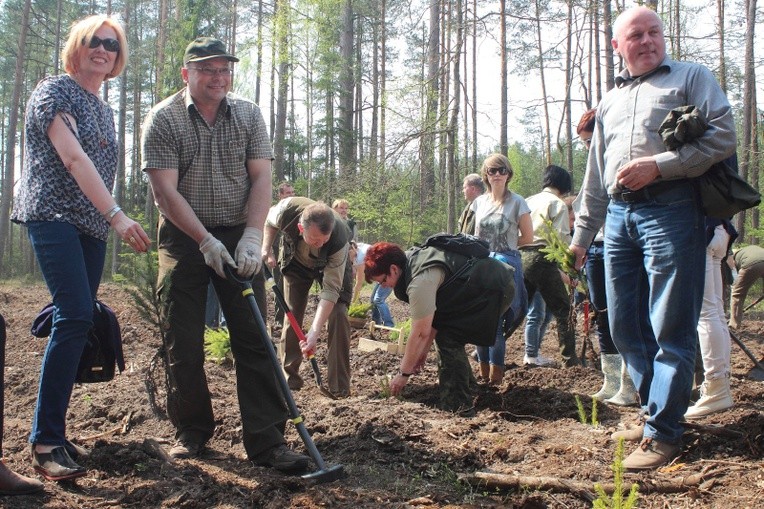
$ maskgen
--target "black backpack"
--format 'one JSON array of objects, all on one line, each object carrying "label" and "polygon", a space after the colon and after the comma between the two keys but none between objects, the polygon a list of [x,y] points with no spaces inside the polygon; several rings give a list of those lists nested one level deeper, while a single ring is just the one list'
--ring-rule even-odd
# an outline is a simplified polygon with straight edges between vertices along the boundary
[{"label": "black backpack", "polygon": [[[112,309],[99,300],[95,300],[93,316],[94,324],[88,333],[88,338],[79,361],[75,383],[92,383],[111,381],[115,374],[115,363],[121,373],[125,369],[120,328],[115,314]],[[35,319],[30,332],[36,337],[44,338],[49,336],[52,328],[53,312],[54,308],[52,303],[44,307]]]},{"label": "black backpack", "polygon": [[472,258],[486,258],[490,255],[490,250],[488,242],[475,236],[461,233],[457,234],[437,233],[427,238],[421,247],[435,247],[447,251],[457,253]]}]

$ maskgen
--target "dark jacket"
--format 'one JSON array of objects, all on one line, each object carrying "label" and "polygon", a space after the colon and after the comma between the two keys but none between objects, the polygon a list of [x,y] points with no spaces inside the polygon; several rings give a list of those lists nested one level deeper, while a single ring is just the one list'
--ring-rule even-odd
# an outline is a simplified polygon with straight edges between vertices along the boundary
[{"label": "dark jacket", "polygon": [[436,330],[445,332],[463,341],[482,346],[490,346],[494,343],[500,318],[507,310],[514,294],[514,285],[513,268],[493,258],[470,258],[460,254],[446,251],[432,247],[415,247],[406,252],[408,262],[394,289],[397,298],[405,302],[410,302],[406,292],[412,279],[426,269],[436,266],[442,267],[446,272],[446,278],[436,293],[436,309],[432,325]]}]

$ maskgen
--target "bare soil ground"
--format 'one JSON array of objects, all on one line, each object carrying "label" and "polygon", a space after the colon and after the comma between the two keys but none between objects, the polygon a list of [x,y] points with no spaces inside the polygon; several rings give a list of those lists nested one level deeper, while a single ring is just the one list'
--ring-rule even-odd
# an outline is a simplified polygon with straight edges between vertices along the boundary
[{"label": "bare soil ground", "polygon": [[[44,495],[21,497],[0,497],[0,506],[11,508],[137,507],[142,508],[307,508],[450,507],[591,508],[595,482],[611,483],[614,446],[608,435],[623,422],[633,422],[637,409],[598,405],[599,426],[579,422],[575,395],[591,410],[589,395],[599,389],[602,375],[593,366],[568,369],[522,367],[522,338],[518,333],[508,342],[506,379],[499,389],[482,388],[476,396],[477,416],[464,419],[434,408],[437,378],[434,354],[423,372],[411,378],[403,399],[385,398],[383,378],[397,369],[399,356],[380,352],[359,352],[354,345],[369,331],[355,330],[352,353],[353,395],[345,400],[329,400],[310,384],[294,395],[314,440],[328,465],[343,465],[347,478],[329,484],[317,485],[249,464],[244,457],[232,365],[208,363],[207,370],[218,426],[204,458],[167,463],[144,442],[151,437],[171,446],[174,428],[151,411],[145,383],[147,368],[160,342],[155,332],[142,320],[129,295],[119,285],[103,285],[100,297],[116,310],[121,324],[128,370],[109,383],[75,386],[68,416],[68,437],[93,450],[84,462],[89,474],[73,483],[46,483]],[[748,378],[752,362],[733,344],[732,373],[735,408],[699,421],[703,428],[688,429],[681,455],[671,468],[645,474],[627,474],[626,481],[640,484],[640,508],[760,508],[764,499],[764,398],[764,383]],[[49,299],[46,288],[0,285],[0,311],[9,323],[5,383],[5,425],[3,446],[6,463],[14,470],[33,476],[28,439],[44,340],[33,338],[28,331],[35,315]],[[543,476],[581,483],[586,489],[536,490],[528,484],[516,489],[495,490],[458,481],[459,474],[490,472],[519,476]],[[751,313],[739,335],[760,360],[764,355],[763,317]],[[650,486],[679,483],[693,474],[702,474],[702,482],[669,493],[653,491]],[[544,342],[543,355],[555,357],[556,337],[552,329]],[[299,436],[290,424],[286,435],[290,446],[303,450]],[[406,317],[405,306],[391,298],[393,313],[399,321]],[[310,365],[303,364],[305,379],[311,380]],[[324,359],[321,346],[317,358]]]}]

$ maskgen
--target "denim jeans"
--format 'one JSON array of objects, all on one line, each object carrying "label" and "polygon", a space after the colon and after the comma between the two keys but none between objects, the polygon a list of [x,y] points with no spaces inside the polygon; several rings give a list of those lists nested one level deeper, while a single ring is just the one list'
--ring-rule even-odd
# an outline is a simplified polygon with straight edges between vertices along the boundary
[{"label": "denim jeans", "polygon": [[548,309],[556,319],[559,350],[563,364],[567,367],[581,364],[576,353],[575,331],[569,318],[571,304],[568,290],[563,282],[556,264],[546,259],[545,254],[541,252],[539,248],[525,248],[522,253],[525,284],[531,300],[536,293],[540,293]]},{"label": "denim jeans", "polygon": [[30,241],[55,307],[52,328],[42,361],[37,399],[29,441],[34,444],[60,446],[66,443],[66,415],[80,357],[87,340],[87,334],[93,323],[93,308],[105,261],[106,243],[91,236],[82,234],[73,225],[63,222],[28,222],[27,227]]},{"label": "denim jeans", "polygon": [[587,283],[589,290],[589,297],[593,307],[598,314],[596,325],[596,330],[601,353],[606,354],[615,354],[619,353],[616,348],[610,333],[605,285],[604,260],[605,257],[604,246],[602,242],[594,242],[587,251],[587,258],[585,268]]},{"label": "denim jeans", "polygon": [[538,357],[541,344],[546,332],[547,327],[553,317],[552,313],[547,307],[540,292],[535,292],[533,297],[531,298],[526,319],[526,323],[524,332],[525,348],[525,355],[534,358]]},{"label": "denim jeans", "polygon": [[[703,216],[696,204],[691,185],[679,185],[642,203],[609,202],[605,227],[605,249],[608,254],[605,261],[606,289],[610,313],[611,334],[626,364],[648,414],[644,436],[669,443],[679,443],[683,432],[680,422],[688,407],[693,381],[694,362],[697,344],[697,326],[703,294],[705,255],[705,225]],[[647,298],[647,310],[640,304],[643,298]]]},{"label": "denim jeans", "polygon": [[509,308],[502,320],[500,320],[494,345],[490,347],[477,347],[476,349],[479,362],[487,362],[496,366],[504,367],[505,363],[506,339],[503,325],[505,320],[514,323],[523,319],[527,312],[527,295],[523,281],[522,260],[519,252],[513,251],[514,252],[492,253],[492,256],[509,265],[514,268],[514,278],[515,292]]},{"label": "denim jeans", "polygon": [[378,283],[374,283],[371,294],[372,312],[372,320],[376,323],[389,327],[394,327],[394,322],[390,310],[386,302],[386,300],[392,291],[392,288],[383,287]]}]

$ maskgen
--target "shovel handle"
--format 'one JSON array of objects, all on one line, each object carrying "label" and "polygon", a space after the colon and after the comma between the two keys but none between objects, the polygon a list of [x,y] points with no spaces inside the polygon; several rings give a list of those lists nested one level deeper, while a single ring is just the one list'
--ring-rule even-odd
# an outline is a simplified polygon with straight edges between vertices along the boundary
[{"label": "shovel handle", "polygon": [[[262,268],[266,277],[267,282],[271,287],[278,302],[281,308],[285,313],[290,324],[296,335],[300,345],[307,344],[307,339],[300,325],[291,310],[287,305],[283,294],[274,279],[271,271],[267,264],[263,264]],[[314,358],[315,354],[314,350],[309,350],[303,354],[306,359],[310,360]]]}]

